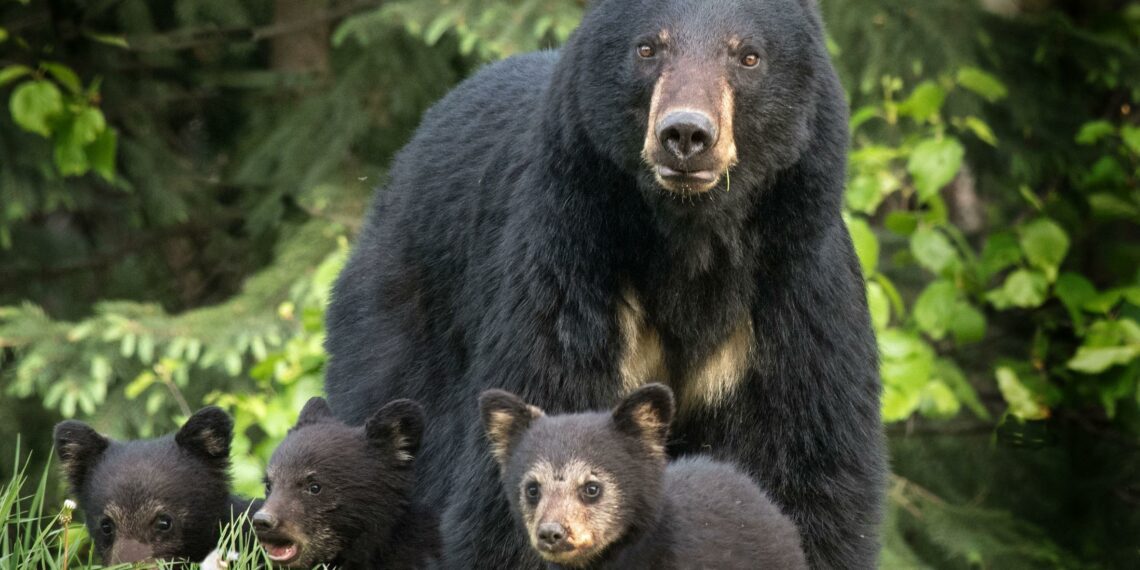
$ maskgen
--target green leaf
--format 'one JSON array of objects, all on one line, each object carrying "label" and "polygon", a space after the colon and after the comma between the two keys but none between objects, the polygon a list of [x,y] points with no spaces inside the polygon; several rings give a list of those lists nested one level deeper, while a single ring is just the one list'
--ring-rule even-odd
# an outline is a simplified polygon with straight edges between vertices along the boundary
[{"label": "green leaf", "polygon": [[41,62],[41,67],[45,70],[72,93],[77,95],[82,93],[82,84],[77,74],[67,66],[56,62]]},{"label": "green leaf", "polygon": [[941,382],[935,381],[927,385],[921,394],[920,399],[919,410],[923,416],[938,419],[947,419],[956,416],[961,408],[961,403],[951,389]]},{"label": "green leaf", "polygon": [[1053,294],[1063,303],[1079,333],[1084,327],[1084,317],[1082,308],[1097,297],[1098,293],[1094,285],[1087,278],[1075,273],[1067,272],[1062,274],[1057,278]]},{"label": "green leaf", "polygon": [[103,178],[108,181],[115,181],[115,161],[117,142],[117,133],[112,129],[107,128],[103,130],[95,140],[86,147],[86,155],[92,169]]},{"label": "green leaf", "polygon": [[1140,211],[1135,204],[1108,192],[1092,193],[1088,197],[1089,204],[1095,216],[1106,218],[1130,218],[1140,216]]},{"label": "green leaf", "polygon": [[1050,410],[1045,404],[1042,397],[1030,390],[1020,379],[1015,371],[1009,367],[998,367],[995,372],[999,389],[1010,408],[1010,412],[1015,416],[1024,420],[1042,420],[1050,417]]},{"label": "green leaf", "polygon": [[54,161],[59,172],[65,176],[78,176],[86,173],[90,168],[83,146],[70,136],[61,136],[55,139],[54,150]]},{"label": "green leaf", "polygon": [[1020,244],[1030,264],[1042,270],[1050,282],[1056,280],[1058,268],[1067,254],[1070,244],[1068,234],[1055,222],[1047,218],[1039,218],[1020,227]]},{"label": "green leaf", "polygon": [[879,243],[877,238],[867,222],[863,218],[848,217],[847,223],[853,243],[865,276],[874,275],[878,263],[879,249]]},{"label": "green leaf", "polygon": [[991,103],[997,102],[1008,96],[1008,90],[1004,84],[994,76],[982,70],[972,67],[964,67],[958,70],[957,83],[963,87],[981,96]]},{"label": "green leaf", "polygon": [[876,330],[881,330],[886,328],[889,324],[891,312],[890,301],[881,284],[875,281],[867,281],[866,289],[868,306],[873,325]]},{"label": "green leaf", "polygon": [[969,116],[964,119],[966,128],[972,132],[981,140],[992,146],[997,146],[998,141],[996,136],[989,125],[977,117],[973,116]]},{"label": "green leaf", "polygon": [[1115,126],[1110,122],[1103,120],[1098,120],[1085,123],[1079,131],[1075,139],[1078,144],[1085,145],[1093,145],[1105,137],[1113,135],[1116,131]]},{"label": "green leaf", "polygon": [[32,69],[26,65],[15,64],[0,69],[0,87],[17,79],[28,75],[32,73]]},{"label": "green leaf", "polygon": [[1128,364],[1140,356],[1140,345],[1131,345],[1127,346],[1107,347],[1092,347],[1084,346],[1080,347],[1072,359],[1068,361],[1067,365],[1069,369],[1088,374],[1095,374],[1103,372],[1114,366]]},{"label": "green leaf", "polygon": [[106,127],[106,123],[105,118],[101,110],[91,107],[84,107],[73,118],[71,135],[79,144],[84,145],[90,144],[96,140]]},{"label": "green leaf", "polygon": [[884,221],[884,227],[897,234],[903,236],[909,236],[913,234],[917,228],[918,224],[918,217],[914,213],[905,211],[896,210],[889,213]]},{"label": "green leaf", "polygon": [[1019,263],[1022,257],[1021,249],[1015,237],[1012,233],[1004,231],[998,231],[988,236],[982,251],[980,263],[986,279],[1009,267]]},{"label": "green leaf", "polygon": [[55,85],[45,80],[35,80],[26,82],[16,87],[11,96],[10,103],[10,111],[15,122],[23,129],[47,137],[51,135],[50,122],[63,111],[63,101],[61,93]]},{"label": "green leaf", "polygon": [[917,230],[912,236],[910,242],[910,250],[920,265],[936,274],[941,274],[945,270],[958,262],[958,254],[949,240],[945,235],[933,228],[925,227]]},{"label": "green leaf", "polygon": [[849,123],[849,131],[852,133],[856,132],[860,126],[869,121],[880,116],[878,108],[873,106],[865,106],[852,113]]},{"label": "green leaf", "polygon": [[965,301],[959,301],[954,307],[949,326],[950,331],[958,344],[967,344],[981,341],[985,337],[987,322],[984,314],[971,304]]},{"label": "green leaf", "polygon": [[940,340],[945,336],[952,320],[956,302],[958,298],[958,291],[954,284],[945,280],[936,280],[926,287],[916,300],[913,310],[914,319],[919,328],[933,339]]},{"label": "green leaf", "polygon": [[990,292],[986,296],[987,300],[997,308],[1003,310],[1013,307],[1030,308],[1035,308],[1044,303],[1048,289],[1048,281],[1044,275],[1038,272],[1024,269],[1011,273],[1001,288]]},{"label": "green leaf", "polygon": [[927,139],[918,144],[912,152],[907,165],[907,170],[913,177],[920,199],[924,200],[937,193],[946,185],[952,181],[961,168],[965,150],[957,139],[950,137],[940,139]]},{"label": "green leaf", "polygon": [[1129,124],[1126,124],[1121,127],[1120,133],[1125,145],[1132,153],[1134,155],[1140,156],[1140,128]]},{"label": "green leaf", "polygon": [[936,360],[935,376],[953,392],[959,402],[965,404],[979,419],[990,420],[990,414],[978,397],[977,392],[954,361],[943,358]]},{"label": "green leaf", "polygon": [[939,113],[944,103],[946,96],[945,90],[932,81],[924,81],[917,86],[906,100],[899,104],[898,111],[901,115],[910,117],[918,121],[923,121]]},{"label": "green leaf", "polygon": [[848,208],[856,212],[867,214],[872,214],[881,202],[882,198],[876,179],[872,176],[864,174],[854,177],[848,186],[845,196]]},{"label": "green leaf", "polygon": [[6,41],[9,37],[9,33],[6,28],[0,27],[0,43],[2,43]]}]

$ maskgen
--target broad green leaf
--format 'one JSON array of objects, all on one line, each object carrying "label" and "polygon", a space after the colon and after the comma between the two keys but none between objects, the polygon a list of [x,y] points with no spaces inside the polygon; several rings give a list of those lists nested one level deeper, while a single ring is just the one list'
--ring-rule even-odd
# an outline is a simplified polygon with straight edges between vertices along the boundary
[{"label": "broad green leaf", "polygon": [[1083,306],[1096,298],[1098,294],[1096,288],[1087,278],[1075,273],[1067,272],[1062,274],[1057,278],[1054,290],[1054,294],[1066,308],[1072,320],[1079,331],[1083,330],[1084,318],[1082,310]]},{"label": "broad green leaf", "polygon": [[959,301],[954,307],[948,330],[953,334],[956,344],[967,344],[981,341],[985,337],[987,322],[984,314],[971,304],[965,301]]},{"label": "broad green leaf", "polygon": [[940,340],[945,337],[952,320],[958,295],[957,289],[952,282],[944,280],[937,280],[926,287],[916,300],[913,310],[915,321],[919,328],[933,339]]},{"label": "broad green leaf", "polygon": [[1129,124],[1127,124],[1122,126],[1120,131],[1121,137],[1124,142],[1126,147],[1136,156],[1140,156],[1140,128]]},{"label": "broad green leaf", "polygon": [[965,405],[980,419],[989,420],[991,415],[979,399],[976,391],[961,370],[953,360],[941,358],[936,361],[935,376],[950,389],[961,403]]},{"label": "broad green leaf", "polygon": [[867,292],[867,302],[873,325],[876,330],[881,330],[886,328],[889,323],[891,312],[889,299],[881,284],[875,281],[868,281],[866,286]]},{"label": "broad green leaf", "polygon": [[1044,303],[1048,290],[1048,281],[1044,275],[1036,271],[1024,270],[1019,270],[1010,274],[1001,288],[991,291],[986,296],[987,300],[997,308],[1004,310],[1012,307],[1031,308],[1037,307]]},{"label": "broad green leaf", "polygon": [[45,70],[72,93],[77,95],[82,93],[82,84],[77,74],[67,66],[63,64],[55,62],[42,62],[41,67]]},{"label": "broad green leaf", "polygon": [[918,408],[921,402],[921,392],[917,390],[901,390],[885,385],[882,396],[882,420],[886,423],[892,423],[908,419]]},{"label": "broad green leaf", "polygon": [[986,279],[1009,267],[1019,263],[1022,257],[1022,253],[1016,238],[1012,233],[1004,231],[998,231],[988,236],[982,251],[980,263]]},{"label": "broad green leaf", "polygon": [[115,181],[115,161],[117,142],[117,134],[113,129],[105,128],[93,142],[86,147],[86,155],[92,169],[103,178],[108,181]]},{"label": "broad green leaf", "polygon": [[1068,234],[1055,222],[1047,218],[1040,218],[1020,227],[1020,244],[1030,264],[1042,270],[1050,282],[1056,279],[1058,269],[1067,254],[1070,244]]},{"label": "broad green leaf", "polygon": [[1110,122],[1103,120],[1088,122],[1083,125],[1075,138],[1076,143],[1083,145],[1091,145],[1096,143],[1105,137],[1115,134],[1116,130],[1115,126]]},{"label": "broad green leaf", "polygon": [[939,419],[947,419],[956,416],[961,408],[961,403],[951,389],[941,382],[933,381],[925,387],[921,394],[919,409],[923,416]]},{"label": "broad green leaf", "polygon": [[950,137],[945,137],[941,139],[927,139],[918,144],[912,152],[907,165],[907,170],[912,176],[920,198],[924,200],[937,193],[955,178],[961,168],[965,150],[957,139]]},{"label": "broad green leaf", "polygon": [[71,129],[71,136],[81,145],[86,145],[95,141],[106,127],[106,123],[105,118],[101,110],[91,107],[84,107],[77,113],[73,119]]},{"label": "broad green leaf", "polygon": [[877,238],[867,222],[863,218],[849,217],[847,223],[851,236],[865,276],[874,275],[878,263],[879,251],[879,243]]},{"label": "broad green leaf", "polygon": [[9,37],[9,33],[6,28],[0,27],[0,43],[2,43],[6,41]]},{"label": "broad green leaf", "polygon": [[966,128],[973,132],[979,139],[988,144],[996,147],[998,142],[997,138],[990,126],[979,118],[974,116],[967,116],[964,121]]},{"label": "broad green leaf", "polygon": [[83,146],[71,136],[61,136],[55,139],[54,150],[54,161],[59,172],[65,176],[78,176],[86,173],[90,167]]},{"label": "broad green leaf", "polygon": [[1089,204],[1094,214],[1099,217],[1110,218],[1130,218],[1140,216],[1140,209],[1133,203],[1108,192],[1091,193],[1088,197]]},{"label": "broad green leaf", "polygon": [[871,215],[882,201],[882,196],[879,191],[879,186],[876,179],[872,175],[864,174],[855,177],[849,184],[845,195],[848,208],[856,212]]},{"label": "broad green leaf", "polygon": [[1010,408],[1010,412],[1015,416],[1024,420],[1040,420],[1047,419],[1050,415],[1050,410],[1045,404],[1042,397],[1032,392],[1021,380],[1013,369],[1009,367],[998,367],[995,372],[999,389]]},{"label": "broad green leaf", "polygon": [[15,64],[0,69],[0,86],[2,86],[21,77],[22,77],[32,74],[32,69],[26,65]]},{"label": "broad green leaf", "polygon": [[1103,372],[1114,366],[1128,364],[1140,356],[1140,345],[1127,345],[1129,346],[1106,347],[1080,347],[1072,359],[1068,360],[1067,367],[1073,370],[1089,374],[1095,374]]},{"label": "broad green leaf", "polygon": [[919,121],[923,121],[940,112],[946,97],[946,91],[933,81],[924,81],[915,87],[908,98],[899,104],[898,111],[901,115],[908,116]]},{"label": "broad green leaf", "polygon": [[1116,188],[1127,183],[1129,175],[1117,160],[1112,156],[1106,155],[1097,160],[1087,174],[1082,177],[1080,185],[1085,188]]},{"label": "broad green leaf", "polygon": [[10,98],[10,111],[15,122],[23,129],[47,137],[51,136],[51,121],[57,117],[63,110],[63,101],[61,93],[55,85],[45,80],[35,80],[23,83],[15,88]]},{"label": "broad green leaf", "polygon": [[869,121],[880,116],[879,109],[873,106],[865,106],[853,112],[849,122],[849,129],[851,133],[855,133],[861,125]]},{"label": "broad green leaf", "polygon": [[959,85],[981,96],[991,103],[1004,99],[1008,94],[1008,90],[1002,82],[991,74],[973,67],[964,67],[958,70],[957,81]]},{"label": "broad green leaf", "polygon": [[958,254],[949,240],[944,234],[933,228],[925,227],[919,229],[911,236],[910,249],[918,263],[935,274],[941,274],[945,269],[958,262]]},{"label": "broad green leaf", "polygon": [[892,232],[902,236],[909,236],[913,234],[917,228],[918,224],[918,218],[914,213],[905,211],[896,210],[889,213],[884,221],[884,226]]}]

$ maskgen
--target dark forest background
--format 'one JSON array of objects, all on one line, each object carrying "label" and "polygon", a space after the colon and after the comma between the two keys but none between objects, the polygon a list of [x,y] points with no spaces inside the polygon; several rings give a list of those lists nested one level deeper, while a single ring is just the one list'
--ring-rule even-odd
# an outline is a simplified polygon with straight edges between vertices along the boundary
[{"label": "dark forest background", "polygon": [[[238,420],[234,473],[240,490],[257,494],[263,462],[308,397],[321,392],[324,303],[374,188],[383,183],[386,167],[431,103],[488,60],[559,45],[574,28],[586,4],[580,0],[0,0],[0,237],[0,483],[16,475],[17,435],[35,473],[49,456],[51,425],[76,416],[117,437],[146,437],[170,431],[201,404],[221,404]],[[882,357],[884,408],[894,464],[882,566],[888,568],[1139,568],[1140,552],[1140,2],[1101,0],[821,0],[831,51],[849,95],[852,132],[846,216],[864,267]],[[47,493],[62,500],[62,488],[53,481]]]}]

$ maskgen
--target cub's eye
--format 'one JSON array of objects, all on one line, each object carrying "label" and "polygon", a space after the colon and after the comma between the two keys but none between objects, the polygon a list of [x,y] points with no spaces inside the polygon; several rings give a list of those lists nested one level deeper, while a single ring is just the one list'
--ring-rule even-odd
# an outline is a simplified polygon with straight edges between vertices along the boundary
[{"label": "cub's eye", "polygon": [[541,491],[540,486],[537,482],[531,482],[527,484],[525,489],[525,493],[528,500],[532,503],[537,503],[537,502],[541,495]]},{"label": "cub's eye", "polygon": [[595,500],[601,495],[602,489],[600,484],[593,482],[589,482],[582,486],[581,491],[583,498],[589,501]]},{"label": "cub's eye", "polygon": [[312,495],[316,495],[320,493],[322,488],[320,484],[316,483],[311,483],[308,487],[308,492]]},{"label": "cub's eye", "polygon": [[748,53],[741,58],[740,63],[745,67],[749,68],[753,68],[757,66],[760,62],[760,56],[755,53]]},{"label": "cub's eye", "polygon": [[109,518],[105,518],[100,521],[99,527],[103,535],[110,536],[114,534],[115,530],[115,524]]},{"label": "cub's eye", "polygon": [[265,497],[268,498],[272,491],[272,485],[270,482],[266,481],[264,491]]},{"label": "cub's eye", "polygon": [[168,515],[164,514],[160,514],[155,521],[155,529],[160,532],[169,532],[173,526],[173,522],[172,518]]},{"label": "cub's eye", "polygon": [[651,45],[647,43],[642,43],[637,46],[637,54],[642,58],[652,58],[656,53],[655,48]]}]

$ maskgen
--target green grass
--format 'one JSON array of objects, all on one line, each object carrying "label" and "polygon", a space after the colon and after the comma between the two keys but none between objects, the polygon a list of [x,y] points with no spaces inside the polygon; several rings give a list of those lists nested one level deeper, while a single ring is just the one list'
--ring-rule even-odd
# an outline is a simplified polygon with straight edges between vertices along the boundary
[{"label": "green grass", "polygon": [[[103,566],[98,563],[82,520],[67,504],[53,505],[47,502],[51,465],[49,460],[36,480],[29,478],[30,458],[22,458],[18,441],[15,476],[0,489],[0,570],[60,570],[131,569],[132,565]],[[270,567],[268,559],[251,532],[242,532],[243,525],[231,523],[223,531],[219,546],[223,551],[237,553],[237,558],[229,563],[228,569],[240,570]],[[198,564],[176,566],[182,568],[199,569]],[[162,563],[159,568],[175,568],[174,564]]]}]

